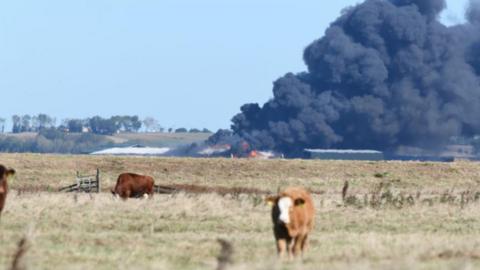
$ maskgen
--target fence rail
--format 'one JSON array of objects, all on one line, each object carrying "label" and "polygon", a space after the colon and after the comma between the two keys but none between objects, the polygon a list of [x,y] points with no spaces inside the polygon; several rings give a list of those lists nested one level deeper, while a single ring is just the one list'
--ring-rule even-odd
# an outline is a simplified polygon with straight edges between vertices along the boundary
[{"label": "fence rail", "polygon": [[154,191],[155,193],[164,194],[169,194],[181,191],[172,186],[158,185],[154,185]]},{"label": "fence rail", "polygon": [[215,193],[221,195],[225,195],[230,194],[234,195],[239,194],[251,194],[262,195],[269,194],[269,192],[265,190],[255,189],[257,188],[239,187],[231,187],[211,186],[207,186],[188,184],[173,184],[171,185],[154,185],[154,189],[155,193],[165,194],[169,194],[181,192],[198,194],[207,193]]}]

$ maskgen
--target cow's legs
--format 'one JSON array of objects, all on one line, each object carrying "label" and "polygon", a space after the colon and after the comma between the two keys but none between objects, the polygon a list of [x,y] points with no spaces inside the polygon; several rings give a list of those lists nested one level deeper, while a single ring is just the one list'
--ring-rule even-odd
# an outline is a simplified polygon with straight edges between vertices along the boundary
[{"label": "cow's legs", "polygon": [[301,252],[303,256],[303,251],[304,243],[306,236],[304,235],[300,235],[296,237],[295,238],[295,242],[293,248],[293,254],[295,257],[299,255]]},{"label": "cow's legs", "polygon": [[6,195],[5,189],[0,185],[0,215],[3,210],[5,205],[6,197],[7,193]]},{"label": "cow's legs", "polygon": [[128,190],[124,190],[126,191],[122,191],[121,197],[123,198],[121,199],[127,200],[125,199],[130,198],[131,194],[132,193]]},{"label": "cow's legs", "polygon": [[302,245],[303,241],[303,237],[304,236],[300,235],[296,237],[295,237],[293,241],[291,249],[291,254],[292,252],[293,257],[297,257],[301,250]]},{"label": "cow's legs", "polygon": [[292,260],[294,255],[295,255],[294,252],[294,248],[296,245],[296,238],[290,238],[287,242],[288,259],[291,260]]},{"label": "cow's legs", "polygon": [[308,250],[309,246],[309,240],[308,235],[305,235],[303,239],[301,247],[302,255]]},{"label": "cow's legs", "polygon": [[147,192],[149,196],[149,198],[153,198],[154,193],[154,189],[153,185],[150,189],[150,187],[147,188]]},{"label": "cow's legs", "polygon": [[287,240],[285,239],[277,239],[277,250],[278,256],[282,259],[284,258],[287,247]]}]

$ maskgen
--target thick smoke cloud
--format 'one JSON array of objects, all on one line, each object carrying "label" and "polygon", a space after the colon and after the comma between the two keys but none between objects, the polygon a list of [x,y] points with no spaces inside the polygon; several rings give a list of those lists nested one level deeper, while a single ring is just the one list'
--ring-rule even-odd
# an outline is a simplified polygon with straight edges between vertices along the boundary
[{"label": "thick smoke cloud", "polygon": [[410,6],[415,5],[421,14],[428,16],[429,19],[434,19],[442,10],[446,8],[446,4],[444,0],[392,0],[391,2],[395,5],[400,7],[401,6]]},{"label": "thick smoke cloud", "polygon": [[471,0],[470,3],[469,8],[467,12],[466,16],[469,22],[473,24],[479,24],[480,22],[480,0]]},{"label": "thick smoke cloud", "polygon": [[374,149],[392,151],[401,146],[413,146],[434,149],[446,144],[451,137],[480,134],[480,6],[477,0],[473,0],[467,13],[468,23],[447,28],[438,21],[438,15],[445,7],[444,0],[368,0],[363,3],[345,10],[341,16],[327,28],[324,36],[310,44],[304,51],[304,60],[309,71],[297,74],[289,73],[274,82],[272,99],[261,106],[257,104],[246,104],[241,107],[241,112],[232,119],[232,130],[255,148],[262,149],[273,149],[296,156],[305,148],[339,148]]}]

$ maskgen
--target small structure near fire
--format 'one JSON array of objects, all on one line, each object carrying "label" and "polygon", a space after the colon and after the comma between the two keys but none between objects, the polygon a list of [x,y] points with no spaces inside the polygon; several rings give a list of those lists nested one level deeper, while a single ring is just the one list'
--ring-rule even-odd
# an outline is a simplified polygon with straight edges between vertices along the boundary
[{"label": "small structure near fire", "polygon": [[220,145],[216,145],[208,146],[204,148],[198,152],[198,155],[203,156],[209,157],[218,156],[227,156],[231,149],[231,145],[227,144],[218,144]]},{"label": "small structure near fire", "polygon": [[442,157],[446,158],[450,158],[454,160],[472,160],[476,158],[475,153],[475,149],[473,145],[448,145],[440,155]]},{"label": "small structure near fire", "polygon": [[375,150],[363,150],[341,149],[305,149],[306,157],[311,159],[334,160],[372,160],[370,161],[384,160],[384,156],[383,152]]},{"label": "small structure near fire", "polygon": [[263,151],[251,150],[248,154],[247,158],[256,159],[269,159],[280,158],[284,158],[282,154],[279,154],[275,152],[271,151]]},{"label": "small structure near fire", "polygon": [[436,149],[432,150],[415,147],[411,147],[405,146],[401,147],[395,152],[391,155],[387,157],[390,159],[397,160],[406,160],[427,161],[450,162],[457,160],[478,160],[478,157],[475,152],[475,148],[473,145],[463,144],[453,144],[445,146],[441,149]]}]

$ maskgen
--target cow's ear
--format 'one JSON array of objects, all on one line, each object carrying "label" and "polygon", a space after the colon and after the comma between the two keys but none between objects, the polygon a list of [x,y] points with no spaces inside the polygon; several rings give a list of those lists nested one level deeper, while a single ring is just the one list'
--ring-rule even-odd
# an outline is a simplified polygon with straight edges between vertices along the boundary
[{"label": "cow's ear", "polygon": [[9,177],[15,175],[15,173],[16,173],[14,169],[8,169],[6,172],[7,177]]},{"label": "cow's ear", "polygon": [[265,200],[266,203],[271,206],[275,205],[277,202],[279,197],[277,196],[268,196]]},{"label": "cow's ear", "polygon": [[301,198],[297,198],[296,200],[295,198],[294,205],[297,206],[303,206],[305,204],[305,200]]}]

